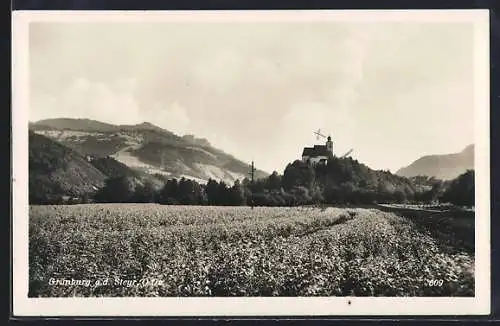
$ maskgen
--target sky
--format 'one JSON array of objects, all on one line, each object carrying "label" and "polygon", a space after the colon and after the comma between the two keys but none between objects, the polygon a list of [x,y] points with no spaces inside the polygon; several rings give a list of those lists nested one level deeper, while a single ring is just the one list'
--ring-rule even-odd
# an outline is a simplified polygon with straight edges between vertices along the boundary
[{"label": "sky", "polygon": [[331,135],[336,155],[341,155],[353,148],[352,157],[373,168],[395,171],[424,155],[458,152],[474,141],[474,50],[474,27],[471,23],[407,22],[317,22],[171,22],[167,23],[125,22],[39,22],[30,24],[29,35],[30,79],[30,121],[57,117],[86,118],[117,124],[149,122],[180,135],[191,134],[208,139],[212,145],[246,162],[255,161],[256,167],[266,171],[282,172],[286,164],[300,158],[303,147],[321,143],[312,132],[319,129],[326,135]]}]

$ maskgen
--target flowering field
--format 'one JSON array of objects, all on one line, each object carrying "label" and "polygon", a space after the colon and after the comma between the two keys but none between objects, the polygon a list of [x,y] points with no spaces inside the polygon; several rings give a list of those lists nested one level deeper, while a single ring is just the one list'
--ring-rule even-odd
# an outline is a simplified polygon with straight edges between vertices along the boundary
[{"label": "flowering field", "polygon": [[98,205],[48,206],[30,206],[29,259],[30,297],[89,296],[398,296],[474,296],[474,256],[470,248],[456,245],[459,241],[443,241],[435,236],[443,233],[429,233],[415,221],[375,209],[259,207],[252,209],[248,207],[166,206],[150,204],[104,204]]}]

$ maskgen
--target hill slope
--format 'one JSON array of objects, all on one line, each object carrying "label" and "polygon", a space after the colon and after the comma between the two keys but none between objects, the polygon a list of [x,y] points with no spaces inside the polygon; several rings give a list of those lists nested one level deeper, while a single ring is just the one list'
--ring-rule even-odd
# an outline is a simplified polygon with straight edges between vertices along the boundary
[{"label": "hill slope", "polygon": [[[198,139],[191,135],[181,137],[147,122],[135,125],[114,125],[86,119],[51,119],[30,123],[30,129],[37,133],[48,137],[73,149],[82,155],[90,155],[98,157],[111,157],[131,168],[148,174],[160,174],[170,177],[185,177],[204,183],[210,178],[231,183],[238,179],[246,177],[249,171],[249,165],[220,150],[216,149],[206,139]],[[257,171],[256,175],[258,179],[269,175],[262,171]]]},{"label": "hill slope", "polygon": [[166,181],[162,176],[153,175],[134,170],[110,157],[95,158],[90,162],[79,153],[72,149],[49,138],[30,131],[29,136],[29,188],[30,202],[35,203],[52,202],[63,196],[80,197],[93,194],[104,185],[106,179],[125,176],[140,184],[149,181],[157,188],[161,187]]},{"label": "hill slope", "polygon": [[431,155],[422,157],[406,167],[402,168],[395,173],[398,175],[408,177],[412,177],[420,175],[433,177],[444,180],[449,180],[455,178],[469,169],[474,169],[474,145],[468,145],[463,151],[459,153],[440,155]]},{"label": "hill slope", "polygon": [[73,150],[62,145],[46,137],[30,132],[29,137],[29,190],[30,202],[37,202],[45,198],[57,197],[65,195],[74,196],[82,196],[86,194],[94,192],[97,188],[102,186],[106,177],[103,173],[88,162],[79,154]]},{"label": "hill slope", "polygon": [[108,177],[114,178],[122,176],[140,178],[140,173],[131,169],[124,164],[110,157],[104,157],[100,158],[93,159],[90,163],[100,171]]}]

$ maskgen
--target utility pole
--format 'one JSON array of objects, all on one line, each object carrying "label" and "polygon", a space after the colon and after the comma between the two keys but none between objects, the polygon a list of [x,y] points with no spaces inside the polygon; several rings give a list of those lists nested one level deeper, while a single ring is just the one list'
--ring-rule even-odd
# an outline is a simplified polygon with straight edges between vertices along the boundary
[{"label": "utility pole", "polygon": [[[252,161],[251,166],[251,171],[248,173],[251,177],[251,187],[254,183],[254,171],[255,173],[254,161]],[[251,208],[253,209],[254,205],[253,197],[253,193],[252,191],[252,195],[250,199]]]},{"label": "utility pole", "polygon": [[251,175],[251,182],[253,185],[254,179],[254,174],[255,170],[254,163],[252,160],[251,167],[251,172],[250,170],[249,175]]},{"label": "utility pole", "polygon": [[165,154],[164,150],[161,150],[161,170],[163,171],[165,167],[164,164],[164,158]]}]

